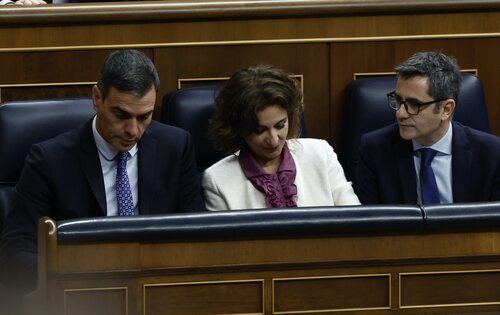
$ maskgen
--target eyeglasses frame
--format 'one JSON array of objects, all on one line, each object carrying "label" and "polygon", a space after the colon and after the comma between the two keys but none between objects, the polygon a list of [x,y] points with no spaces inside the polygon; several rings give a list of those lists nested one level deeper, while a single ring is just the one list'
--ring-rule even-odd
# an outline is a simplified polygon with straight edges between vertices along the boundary
[{"label": "eyeglasses frame", "polygon": [[[410,113],[408,110],[408,105],[404,99],[395,92],[397,91],[393,91],[389,93],[387,93],[388,105],[390,105],[388,106],[396,111],[403,105],[406,111],[409,115],[418,115],[421,111],[424,106],[426,106],[443,101],[447,100],[448,98],[441,99],[439,100],[435,100],[427,102],[420,103],[416,106],[418,106],[417,111],[416,113]],[[401,98],[400,99],[399,103],[401,104],[398,109],[391,106],[391,104],[389,101],[390,96],[397,100],[397,97]]]}]

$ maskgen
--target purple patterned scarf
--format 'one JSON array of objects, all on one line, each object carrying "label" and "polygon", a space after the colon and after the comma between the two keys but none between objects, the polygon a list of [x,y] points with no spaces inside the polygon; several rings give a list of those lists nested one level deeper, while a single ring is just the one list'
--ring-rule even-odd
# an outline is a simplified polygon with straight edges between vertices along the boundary
[{"label": "purple patterned scarf", "polygon": [[282,159],[277,173],[273,174],[266,173],[250,152],[247,146],[243,146],[239,155],[239,163],[245,175],[258,190],[265,194],[266,207],[271,208],[297,207],[296,200],[297,188],[294,183],[296,175],[296,167],[293,158],[285,144],[281,153]]}]

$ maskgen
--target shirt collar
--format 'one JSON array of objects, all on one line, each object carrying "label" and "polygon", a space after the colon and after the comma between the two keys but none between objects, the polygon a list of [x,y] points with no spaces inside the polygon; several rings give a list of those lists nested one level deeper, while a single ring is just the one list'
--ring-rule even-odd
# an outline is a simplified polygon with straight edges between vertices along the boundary
[{"label": "shirt collar", "polygon": [[437,151],[442,154],[449,155],[451,154],[452,150],[452,140],[453,130],[452,125],[450,120],[448,129],[445,135],[438,141],[432,145],[430,146],[424,146],[420,145],[417,141],[413,140],[412,139],[413,147],[414,151],[417,151],[422,148],[431,148]]},{"label": "shirt collar", "polygon": [[[99,133],[96,128],[96,116],[94,116],[94,118],[92,122],[92,129],[94,138],[97,148],[98,152],[107,160],[109,161],[113,160],[118,153],[118,151],[102,137]],[[138,147],[137,143],[127,152],[133,157],[137,152],[138,151]]]},{"label": "shirt collar", "polygon": [[[239,161],[244,173],[248,177],[252,177],[264,175],[268,175],[253,156],[247,146],[243,145],[240,151],[239,156]],[[295,163],[286,144],[283,148],[281,155],[282,156],[282,160],[279,167],[278,172],[287,171],[295,171]]]}]

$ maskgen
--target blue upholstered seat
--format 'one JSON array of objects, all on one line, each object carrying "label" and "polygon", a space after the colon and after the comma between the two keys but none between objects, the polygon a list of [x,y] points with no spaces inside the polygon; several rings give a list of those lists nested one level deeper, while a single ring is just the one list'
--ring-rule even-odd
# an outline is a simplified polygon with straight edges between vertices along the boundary
[{"label": "blue upholstered seat", "polygon": [[0,229],[11,203],[13,189],[19,178],[27,154],[31,145],[38,142],[54,137],[59,134],[75,127],[90,119],[94,114],[91,97],[86,98],[56,99],[6,102],[0,104],[0,220]]},{"label": "blue upholstered seat", "polygon": [[214,101],[218,91],[219,86],[213,85],[208,86],[203,86],[184,88],[172,91],[163,98],[161,116],[161,122],[182,128],[190,132],[195,149],[197,165],[200,172],[207,168],[224,156],[222,152],[216,151],[208,139],[208,119],[212,116],[214,108]]}]

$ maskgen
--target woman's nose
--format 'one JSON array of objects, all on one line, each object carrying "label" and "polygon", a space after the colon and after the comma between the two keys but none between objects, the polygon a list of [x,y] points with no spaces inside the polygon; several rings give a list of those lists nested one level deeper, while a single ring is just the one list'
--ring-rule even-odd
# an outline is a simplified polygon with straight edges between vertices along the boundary
[{"label": "woman's nose", "polygon": [[278,133],[276,131],[272,130],[268,133],[268,143],[272,145],[276,145],[279,141]]}]

